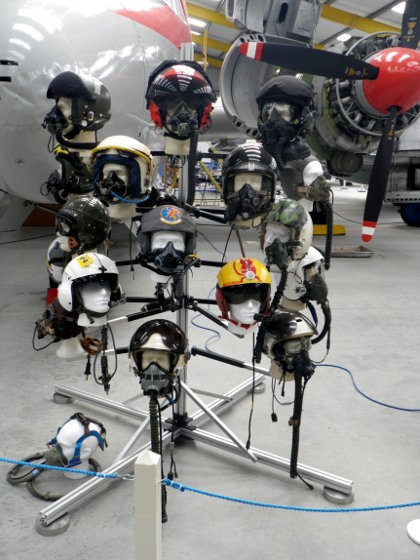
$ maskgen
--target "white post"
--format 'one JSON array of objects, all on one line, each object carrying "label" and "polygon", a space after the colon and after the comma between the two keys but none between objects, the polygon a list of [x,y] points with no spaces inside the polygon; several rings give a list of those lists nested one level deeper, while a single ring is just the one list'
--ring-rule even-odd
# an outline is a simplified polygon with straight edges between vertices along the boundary
[{"label": "white post", "polygon": [[135,463],[135,520],[136,542],[136,560],[162,560],[162,525],[161,478],[160,455],[148,450],[144,450],[138,457]]}]

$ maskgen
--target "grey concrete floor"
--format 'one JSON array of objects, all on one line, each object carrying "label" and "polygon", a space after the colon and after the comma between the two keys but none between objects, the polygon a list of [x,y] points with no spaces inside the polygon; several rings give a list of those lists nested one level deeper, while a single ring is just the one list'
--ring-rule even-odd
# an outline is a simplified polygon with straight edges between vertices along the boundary
[{"label": "grey concrete floor", "polygon": [[[419,314],[420,232],[403,224],[395,209],[386,205],[376,235],[368,247],[374,254],[369,258],[334,258],[327,274],[333,318],[331,349],[324,363],[350,369],[360,389],[373,399],[400,407],[420,409],[418,353],[420,328]],[[108,431],[109,448],[95,456],[103,467],[108,467],[138,426],[138,421],[78,401],[58,405],[52,398],[57,382],[103,396],[103,388],[84,376],[84,362],[58,360],[54,345],[41,352],[34,352],[31,342],[35,321],[44,309],[48,282],[45,266],[46,250],[54,233],[52,228],[23,228],[16,232],[0,233],[1,334],[0,339],[0,409],[1,429],[0,458],[20,459],[44,449],[59,426],[78,409],[102,420]],[[419,507],[360,513],[311,513],[259,508],[168,489],[168,521],[163,527],[163,559],[170,560],[270,559],[275,558],[307,560],[357,559],[408,560],[419,558],[420,550],[406,535],[407,522],[420,516]],[[357,394],[345,370],[319,365],[305,392],[299,461],[307,465],[355,482],[353,508],[419,501],[419,415],[378,405]],[[72,510],[68,531],[55,536],[42,536],[34,528],[40,512],[49,504],[32,496],[24,485],[12,486],[5,479],[10,466],[0,462],[0,558],[5,560],[95,559],[135,558],[134,512],[134,482],[127,481],[109,482],[101,493]],[[283,472],[202,443],[182,439],[174,446],[179,482],[197,488],[247,500],[315,508],[334,507],[324,499],[320,484],[312,491]],[[279,422],[271,423],[271,392],[268,380],[265,393],[256,395],[252,427],[252,446],[289,458],[292,429],[288,425],[291,407],[276,407]],[[193,357],[188,366],[188,384],[194,388],[221,393],[242,382],[251,373],[201,357]],[[347,235],[334,237],[334,246],[359,247],[364,194],[356,188],[335,189],[335,222],[346,226]],[[141,394],[137,379],[129,372],[127,356],[121,355],[108,398],[121,403]],[[209,346],[213,351],[251,362],[251,338],[240,340],[222,331],[220,340]],[[245,442],[248,437],[249,395],[221,415],[221,419]],[[150,295],[154,292],[148,271],[136,268],[134,281],[127,267],[120,268],[120,281],[127,295]],[[216,283],[216,268],[195,269],[189,289],[195,297],[207,297]],[[128,234],[124,227],[114,227],[114,244],[109,255],[116,260],[128,257]],[[205,223],[198,228],[223,252],[227,228]],[[140,322],[115,325],[116,346],[126,346]],[[211,333],[189,323],[189,344],[203,348]],[[247,255],[262,259],[254,231],[243,234]],[[200,234],[198,252],[205,260],[221,257]],[[126,304],[110,311],[113,318],[138,311],[139,304]],[[240,256],[238,244],[232,237],[227,254],[229,260]],[[312,359],[322,361],[325,346],[321,343],[312,349]],[[286,400],[293,400],[293,386],[286,386]],[[146,398],[131,404],[147,410]],[[196,321],[202,326],[213,327],[203,316]],[[198,408],[187,399],[187,412],[192,413]],[[322,248],[325,239],[316,236],[314,244]],[[165,473],[169,468],[169,454],[164,452]],[[204,428],[221,434],[210,422]]]}]

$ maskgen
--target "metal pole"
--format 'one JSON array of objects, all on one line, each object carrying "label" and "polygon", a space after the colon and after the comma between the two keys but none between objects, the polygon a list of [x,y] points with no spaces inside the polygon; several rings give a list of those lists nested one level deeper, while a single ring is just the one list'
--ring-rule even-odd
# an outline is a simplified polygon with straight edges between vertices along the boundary
[{"label": "metal pole", "polygon": [[162,554],[161,490],[160,455],[147,450],[139,455],[135,463],[135,522],[136,544],[136,560],[161,560]]}]

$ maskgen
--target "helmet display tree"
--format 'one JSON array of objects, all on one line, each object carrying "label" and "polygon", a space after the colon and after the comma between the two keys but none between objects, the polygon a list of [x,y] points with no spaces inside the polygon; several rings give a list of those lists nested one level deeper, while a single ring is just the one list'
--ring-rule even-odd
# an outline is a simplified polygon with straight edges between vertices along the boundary
[{"label": "helmet display tree", "polygon": [[[130,450],[139,437],[148,419],[155,424],[156,414],[155,403],[159,397],[167,397],[176,386],[176,399],[173,405],[173,419],[162,418],[162,433],[159,441],[152,439],[156,452],[161,452],[164,444],[182,437],[200,441],[241,457],[301,476],[324,485],[324,494],[327,498],[342,504],[353,501],[352,482],[320,470],[297,464],[295,454],[291,461],[252,447],[241,440],[218,416],[218,411],[233,405],[271,374],[268,370],[257,365],[206,351],[195,347],[187,348],[189,311],[198,312],[227,331],[230,307],[258,296],[257,320],[261,322],[269,307],[271,280],[267,268],[260,262],[245,256],[222,267],[219,273],[217,299],[223,320],[200,307],[201,303],[216,304],[214,300],[193,298],[189,292],[189,268],[200,262],[196,255],[188,259],[195,250],[196,231],[186,207],[180,208],[173,204],[152,209],[142,216],[137,238],[140,251],[137,261],[147,268],[159,269],[171,283],[172,291],[169,297],[157,289],[153,298],[129,296],[125,301],[146,303],[140,312],[109,320],[109,324],[147,319],[135,332],[128,347],[116,351],[130,352],[143,391],[153,403],[149,412],[135,411],[130,407],[95,397],[94,402],[109,409],[144,421],[108,472],[119,473],[132,466],[140,452],[150,447],[149,442],[130,455]],[[262,196],[254,196],[260,214],[254,213],[251,218],[267,214],[272,208],[276,175],[275,161],[259,144],[253,144],[250,150],[243,147],[226,162],[225,198],[247,186]],[[188,70],[174,71],[173,67],[184,62],[170,61],[169,65],[160,67],[150,76],[147,101],[153,120],[158,128],[164,128],[171,139],[182,142],[186,141],[189,127],[197,129],[203,125],[204,114],[187,109],[176,99],[177,103],[169,102],[164,78],[180,82],[180,76],[194,76],[196,70],[191,62],[187,64]],[[300,380],[310,378],[309,366],[305,352],[316,329],[307,322],[301,323],[299,313],[289,311],[288,338],[282,338],[271,315],[267,318],[263,350],[271,353],[270,357],[278,361],[279,372],[297,356],[303,359],[293,364],[300,367]],[[188,359],[196,355],[252,371],[254,375],[207,405],[188,383]],[[44,521],[54,520],[64,512],[73,499],[78,502],[83,494],[88,496],[92,488],[101,485],[103,481],[87,481],[76,495],[41,512]],[[67,387],[57,386],[56,390],[59,395],[91,400],[91,396]],[[225,435],[220,435],[202,430],[200,426],[209,417]],[[166,319],[150,320],[150,316],[169,311],[176,312],[176,321],[170,325]],[[299,214],[295,225],[297,241],[303,243],[304,220]],[[199,409],[190,415],[187,409],[187,396]],[[290,108],[278,107],[286,118]],[[154,234],[160,234],[159,242],[155,244]],[[293,332],[293,321],[300,326]],[[245,180],[238,190],[238,182]],[[299,420],[297,407],[295,421]],[[230,333],[242,337],[243,333]],[[176,244],[182,240],[182,248]]]},{"label": "helmet display tree", "polygon": [[[161,452],[163,445],[180,437],[197,440],[255,462],[261,463],[287,472],[294,465],[293,476],[297,473],[304,478],[324,485],[324,497],[343,504],[353,501],[353,482],[312,467],[302,465],[273,454],[246,445],[218,416],[218,411],[233,405],[270,374],[268,370],[257,365],[206,351],[193,346],[188,350],[185,342],[188,336],[188,310],[198,311],[221,326],[226,328],[225,324],[200,307],[199,303],[215,303],[215,301],[197,299],[189,296],[189,281],[186,273],[183,278],[183,296],[175,307],[171,297],[158,301],[154,298],[126,297],[127,302],[145,302],[141,312],[109,320],[110,324],[147,318],[163,311],[176,311],[176,321],[169,330],[166,319],[148,321],[140,326],[133,336],[129,347],[120,351],[131,352],[143,390],[157,397],[168,393],[174,384],[178,390],[172,421],[162,417],[162,434],[157,451]],[[191,356],[201,356],[253,372],[252,376],[209,404],[205,403],[197,393],[188,385],[187,360]],[[293,332],[293,320],[301,316],[297,313],[289,313],[292,320],[285,330],[291,336],[286,340],[281,338],[274,325],[268,332],[266,342],[277,337],[278,347],[271,343],[270,350],[279,361],[283,355],[280,350],[286,348],[286,360],[295,354],[298,342],[303,350],[307,349],[306,342],[316,329],[302,318],[304,328],[298,327]],[[144,420],[122,453],[107,472],[116,473],[125,472],[134,462],[140,452],[150,447],[149,442],[133,453],[128,452],[140,436],[148,419],[156,416],[152,405],[152,412],[135,411],[136,419]],[[246,276],[248,271],[247,286],[256,284],[255,280],[262,280],[261,284],[270,285],[262,264],[257,267],[253,259],[236,269],[228,267],[220,276],[218,282],[220,290],[227,288],[234,275]],[[133,417],[133,408],[88,395],[81,391],[59,385],[55,388],[59,395],[84,399],[129,417]],[[102,480],[86,481],[76,496],[70,496],[65,500],[57,502],[54,507],[44,509],[41,513],[43,520],[49,523],[62,514],[73,500],[80,501],[81,496],[88,496],[92,488],[102,484]],[[225,435],[218,435],[202,430],[200,426],[208,417],[212,420]],[[197,405],[198,410],[190,415],[187,409],[187,397]],[[301,371],[308,377],[308,363],[303,359]],[[269,300],[266,293],[267,300],[261,301],[261,307]],[[179,368],[177,374],[173,374],[175,367]],[[142,359],[147,350],[146,361]],[[164,354],[164,359],[156,353]]]}]

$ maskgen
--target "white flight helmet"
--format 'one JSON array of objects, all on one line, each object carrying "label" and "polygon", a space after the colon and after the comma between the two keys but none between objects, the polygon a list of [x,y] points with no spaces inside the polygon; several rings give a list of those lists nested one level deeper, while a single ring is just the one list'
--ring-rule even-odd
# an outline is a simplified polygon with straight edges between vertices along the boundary
[{"label": "white flight helmet", "polygon": [[122,294],[119,282],[119,275],[118,270],[114,262],[108,257],[102,254],[89,252],[81,255],[71,261],[64,269],[61,283],[58,289],[58,299],[63,308],[68,311],[90,312],[83,307],[79,291],[80,287],[89,282],[108,282],[111,290],[110,299],[110,306],[114,305],[121,300]]},{"label": "white flight helmet", "polygon": [[[93,179],[95,195],[108,202],[113,203],[128,201],[142,197],[150,190],[151,180],[153,172],[153,158],[148,147],[137,140],[127,136],[117,135],[106,138],[102,141],[92,150],[89,163],[93,170]],[[111,177],[114,171],[114,178]]]}]

